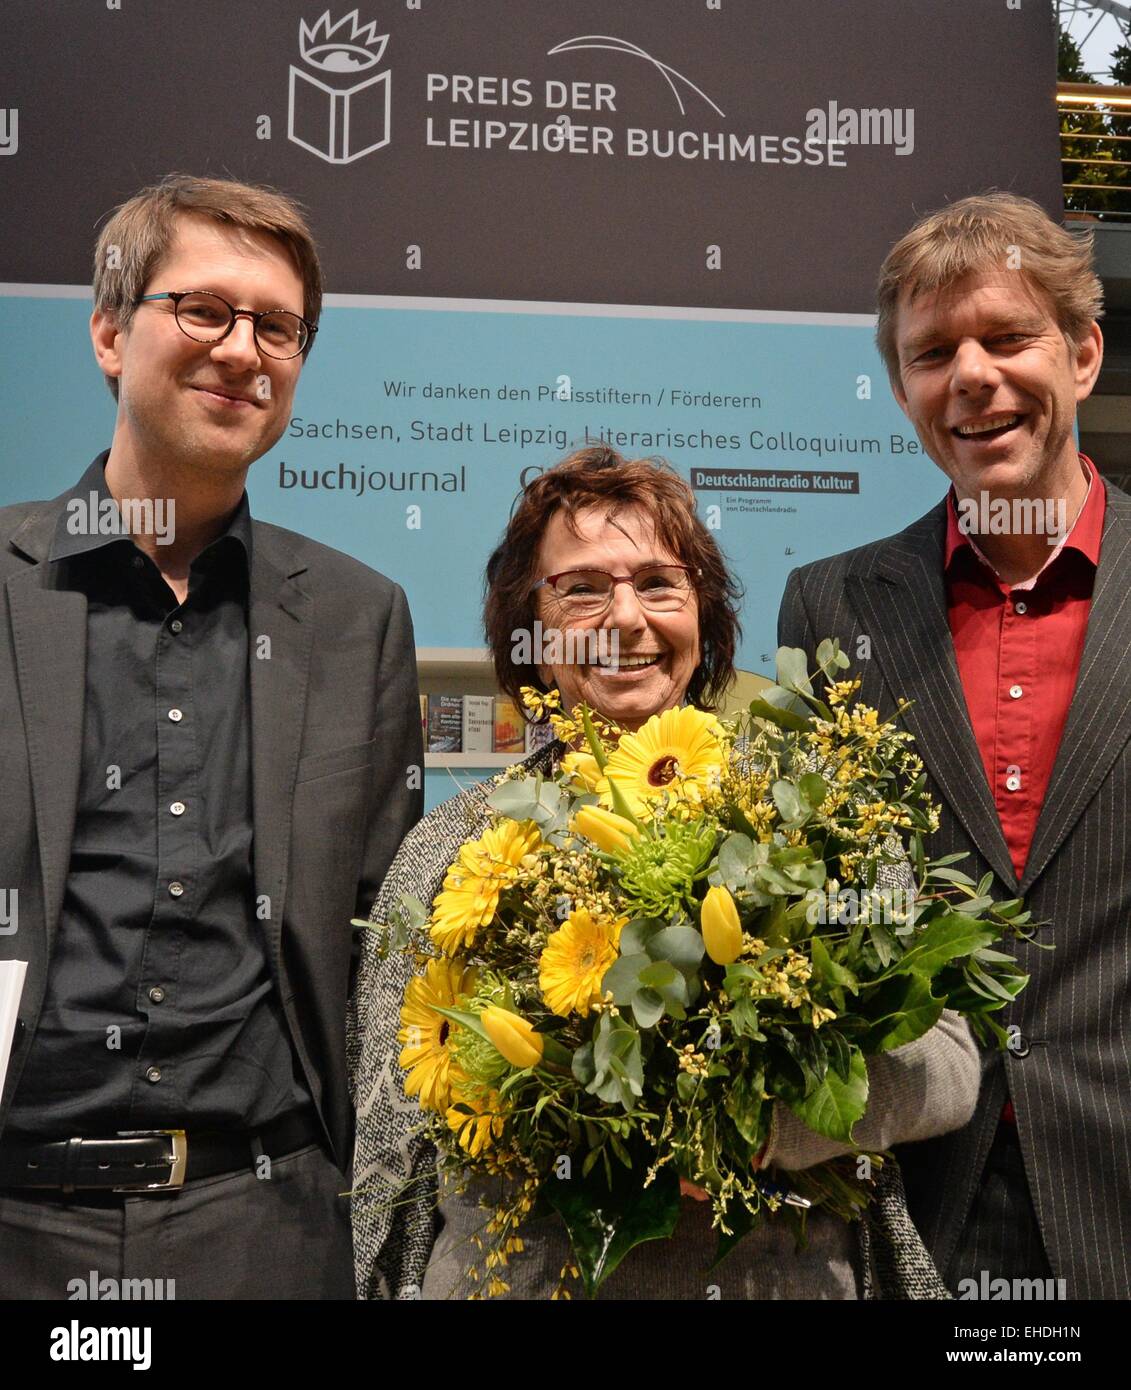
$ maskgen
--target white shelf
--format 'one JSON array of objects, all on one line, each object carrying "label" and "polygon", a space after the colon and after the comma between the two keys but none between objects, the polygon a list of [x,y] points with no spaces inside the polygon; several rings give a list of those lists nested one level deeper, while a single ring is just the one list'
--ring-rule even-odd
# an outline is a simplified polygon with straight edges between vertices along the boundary
[{"label": "white shelf", "polygon": [[437,647],[417,647],[416,652],[416,663],[421,677],[457,678],[462,676],[475,679],[494,681],[494,668],[489,652],[485,648]]},{"label": "white shelf", "polygon": [[425,753],[425,768],[478,769],[497,769],[509,766],[522,760],[528,755],[524,753],[499,753],[482,751],[484,752]]}]

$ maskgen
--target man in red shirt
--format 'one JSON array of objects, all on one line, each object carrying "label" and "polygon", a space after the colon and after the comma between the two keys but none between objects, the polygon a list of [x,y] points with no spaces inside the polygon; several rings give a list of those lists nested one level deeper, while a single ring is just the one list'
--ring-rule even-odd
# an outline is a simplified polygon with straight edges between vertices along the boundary
[{"label": "man in red shirt", "polygon": [[949,1286],[962,1296],[992,1280],[1057,1280],[1045,1296],[1131,1297],[1131,1054],[1125,1030],[1131,986],[1131,606],[1131,498],[1109,485],[1075,446],[1075,409],[1094,387],[1102,359],[1101,292],[1088,239],[1070,234],[1027,199],[999,193],[964,199],[919,221],[892,249],[880,274],[877,340],[895,394],[927,453],[952,482],[945,500],[899,535],[797,569],[789,578],[779,620],[779,642],[811,651],[829,635],[861,661],[862,699],[888,713],[901,695],[915,702],[908,718],[942,813],[930,856],[964,850],[970,875],[994,872],[997,897],[1024,895],[1055,951],[1019,948],[1032,983],[999,1018],[1011,1034],[1008,1053],[986,1052],[979,1111],[963,1131],[900,1151],[913,1213]]}]

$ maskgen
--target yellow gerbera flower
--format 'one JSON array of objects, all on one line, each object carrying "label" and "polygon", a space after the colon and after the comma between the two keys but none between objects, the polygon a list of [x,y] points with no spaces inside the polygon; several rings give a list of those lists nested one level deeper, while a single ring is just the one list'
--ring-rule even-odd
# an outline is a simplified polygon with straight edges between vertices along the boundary
[{"label": "yellow gerbera flower", "polygon": [[434,900],[431,933],[432,939],[445,954],[451,955],[473,944],[478,930],[494,919],[501,892],[519,875],[520,860],[540,843],[541,835],[535,823],[506,820],[484,832],[482,837],[461,847],[458,860],[449,869],[441,891]]},{"label": "yellow gerbera flower", "polygon": [[413,978],[405,991],[398,1041],[404,1045],[400,1055],[400,1066],[409,1073],[403,1085],[407,1096],[417,1095],[422,1107],[444,1113],[451,1101],[451,1074],[453,1059],[448,1040],[452,1024],[435,1010],[437,1006],[449,1009],[457,1005],[462,994],[471,989],[474,971],[468,970],[456,960],[433,960],[428,962],[424,973]]},{"label": "yellow gerbera flower", "polygon": [[[696,799],[700,789],[718,781],[725,767],[726,755],[721,738],[723,731],[715,715],[689,707],[668,710],[653,716],[636,732],[623,735],[606,762],[605,777],[620,788],[635,813],[673,793],[678,797]],[[603,804],[612,806],[611,795],[602,795]]]},{"label": "yellow gerbera flower", "polygon": [[455,1109],[454,1105],[447,1110],[446,1117],[449,1128],[456,1134],[459,1145],[472,1157],[477,1156],[503,1134],[504,1118],[500,1111],[500,1098],[498,1092],[493,1090],[484,1098],[462,1093],[457,1089],[452,1092],[452,1101],[464,1105],[477,1113],[471,1117],[464,1111]]},{"label": "yellow gerbera flower", "polygon": [[586,909],[576,908],[560,928],[549,936],[539,962],[539,983],[544,1001],[554,1014],[563,1017],[575,1012],[584,1016],[601,997],[600,982],[617,957],[620,932],[628,918],[614,920],[594,918]]}]

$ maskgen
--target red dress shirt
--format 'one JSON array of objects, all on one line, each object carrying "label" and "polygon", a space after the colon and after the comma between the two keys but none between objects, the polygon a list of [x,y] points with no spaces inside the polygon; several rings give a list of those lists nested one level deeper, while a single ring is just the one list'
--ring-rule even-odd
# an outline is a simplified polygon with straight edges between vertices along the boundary
[{"label": "red dress shirt", "polygon": [[1080,455],[1090,481],[1086,501],[1064,541],[1050,552],[1050,559],[1034,579],[1011,586],[1002,581],[970,536],[960,532],[953,492],[948,496],[948,521],[944,564],[949,624],[970,720],[1017,878],[1022,876],[1074,692],[1085,638],[1104,521],[1105,489],[1092,463]]},{"label": "red dress shirt", "polygon": [[[949,625],[971,724],[1017,878],[1022,877],[1074,692],[1085,638],[1096,569],[1100,553],[1106,496],[1093,464],[1081,454],[1081,462],[1089,478],[1089,492],[1074,525],[1036,577],[1015,586],[1004,583],[972,539],[959,529],[953,490],[948,496],[948,517],[944,567]],[[1012,1100],[1005,1100],[1001,1120],[1016,1125]]]}]

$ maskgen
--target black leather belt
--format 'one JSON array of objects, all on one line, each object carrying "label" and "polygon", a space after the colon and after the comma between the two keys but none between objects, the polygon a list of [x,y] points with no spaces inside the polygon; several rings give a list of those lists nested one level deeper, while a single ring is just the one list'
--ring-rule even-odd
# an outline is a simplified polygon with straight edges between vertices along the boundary
[{"label": "black leather belt", "polygon": [[314,1112],[306,1111],[285,1117],[262,1128],[258,1134],[175,1130],[126,1131],[109,1138],[75,1138],[60,1141],[6,1140],[0,1144],[0,1188],[60,1189],[65,1195],[80,1189],[119,1192],[160,1192],[179,1188],[187,1181],[246,1170],[256,1165],[263,1155],[280,1157],[322,1140],[322,1130]]}]

